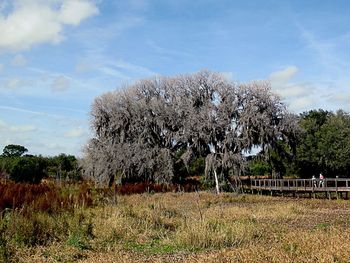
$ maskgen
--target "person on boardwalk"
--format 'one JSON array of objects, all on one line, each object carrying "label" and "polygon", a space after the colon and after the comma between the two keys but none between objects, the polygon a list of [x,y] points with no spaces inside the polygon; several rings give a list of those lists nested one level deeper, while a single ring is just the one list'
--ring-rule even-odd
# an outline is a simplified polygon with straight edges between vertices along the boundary
[{"label": "person on boardwalk", "polygon": [[312,178],[312,185],[313,187],[317,187],[317,184],[315,175],[313,175]]},{"label": "person on boardwalk", "polygon": [[319,183],[319,187],[324,187],[324,177],[321,172],[319,176],[320,182]]}]

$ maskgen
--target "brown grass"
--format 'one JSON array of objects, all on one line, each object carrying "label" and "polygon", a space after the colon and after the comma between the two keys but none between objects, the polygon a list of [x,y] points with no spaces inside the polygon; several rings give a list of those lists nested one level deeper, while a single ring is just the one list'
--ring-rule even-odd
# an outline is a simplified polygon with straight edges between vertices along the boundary
[{"label": "brown grass", "polygon": [[[350,258],[350,202],[345,200],[317,200],[245,195],[222,194],[218,196],[210,193],[202,192],[198,193],[176,193],[146,194],[117,197],[117,204],[87,208],[77,208],[71,218],[65,216],[67,233],[57,237],[49,242],[39,243],[35,245],[20,245],[10,240],[7,245],[12,257],[18,262],[348,262]],[[62,226],[48,223],[53,230]],[[62,214],[57,221],[64,220]],[[45,220],[50,220],[42,214]]]}]

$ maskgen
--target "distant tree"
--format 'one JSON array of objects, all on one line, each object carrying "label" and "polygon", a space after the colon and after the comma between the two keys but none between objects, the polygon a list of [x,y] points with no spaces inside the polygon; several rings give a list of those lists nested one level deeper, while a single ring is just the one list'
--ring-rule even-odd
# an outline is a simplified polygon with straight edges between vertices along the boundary
[{"label": "distant tree", "polygon": [[20,158],[16,158],[12,164],[12,166],[10,169],[10,179],[14,180],[16,182],[22,182],[31,183],[35,184],[40,183],[41,179],[46,175],[46,170],[47,164],[44,158],[40,157],[22,157]]},{"label": "distant tree", "polygon": [[299,170],[299,174],[304,177],[310,177],[321,172],[326,174],[328,176],[334,176],[338,175],[343,176],[350,176],[350,114],[340,110],[335,113],[321,110],[313,110],[301,114],[300,126],[303,130],[300,142],[297,148],[297,165]]},{"label": "distant tree", "polygon": [[321,127],[325,124],[327,120],[332,113],[321,109],[317,110],[312,110],[301,114],[301,118],[299,124],[303,131],[301,135],[301,140],[298,146],[297,152],[299,172],[302,176],[310,177],[313,174],[318,174],[320,169],[319,164],[320,156],[320,152],[318,149],[319,139],[319,135]]},{"label": "distant tree", "polygon": [[92,124],[95,134],[95,138],[91,139],[85,150],[84,167],[86,175],[101,183],[111,183],[117,174],[124,178],[136,177],[157,182],[171,182],[175,177],[175,165],[178,161],[178,153],[182,152],[180,158],[186,167],[190,167],[191,162],[199,157],[205,157],[205,173],[207,178],[214,181],[219,193],[219,182],[228,178],[229,170],[233,169],[238,176],[246,166],[244,153],[251,151],[253,147],[259,146],[265,150],[276,145],[278,141],[285,141],[289,143],[294,135],[297,122],[295,116],[289,113],[279,98],[270,91],[270,85],[266,82],[254,82],[246,84],[239,84],[229,81],[219,74],[207,71],[203,71],[198,73],[173,77],[162,77],[140,81],[133,85],[123,90],[105,94],[95,99],[92,109]]},{"label": "distant tree", "polygon": [[318,146],[320,153],[319,166],[321,167],[321,171],[329,175],[336,176],[350,176],[350,115],[345,112],[340,110],[333,114],[329,116],[329,118],[323,126],[321,127],[319,139]]},{"label": "distant tree", "polygon": [[48,166],[47,168],[48,176],[51,177],[58,179],[65,179],[79,180],[81,179],[81,175],[79,166],[77,158],[73,155],[69,155],[62,153],[56,156],[47,157]]},{"label": "distant tree", "polygon": [[3,156],[6,157],[17,157],[21,156],[28,151],[24,146],[11,144],[6,146],[5,146],[3,150]]}]

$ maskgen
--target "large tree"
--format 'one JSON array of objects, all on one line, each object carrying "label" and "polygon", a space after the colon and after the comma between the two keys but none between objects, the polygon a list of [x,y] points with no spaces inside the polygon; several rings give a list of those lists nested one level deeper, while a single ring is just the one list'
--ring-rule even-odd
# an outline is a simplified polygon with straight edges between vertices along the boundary
[{"label": "large tree", "polygon": [[300,142],[297,148],[297,163],[300,175],[304,177],[310,177],[321,172],[329,176],[350,176],[350,114],[340,110],[335,113],[319,109],[321,110],[312,110],[301,115],[300,126],[302,127],[303,131]]},{"label": "large tree", "polygon": [[[241,84],[229,81],[219,74],[207,71],[203,71],[198,73],[173,77],[157,77],[152,79],[142,80],[121,90],[105,94],[95,99],[92,109],[92,127],[96,135],[88,144],[85,151],[85,174],[102,183],[112,182],[117,173],[123,178],[131,178],[136,177],[157,182],[171,182],[175,175],[175,162],[181,161],[187,166],[196,156],[206,156],[206,174],[208,178],[213,178],[219,192],[219,181],[227,178],[229,169],[234,169],[236,175],[245,168],[245,153],[250,152],[254,147],[258,146],[265,150],[276,145],[281,140],[292,138],[296,127],[296,123],[294,115],[288,113],[280,98],[272,93],[268,82],[256,82]],[[176,158],[181,151],[180,160]]]}]

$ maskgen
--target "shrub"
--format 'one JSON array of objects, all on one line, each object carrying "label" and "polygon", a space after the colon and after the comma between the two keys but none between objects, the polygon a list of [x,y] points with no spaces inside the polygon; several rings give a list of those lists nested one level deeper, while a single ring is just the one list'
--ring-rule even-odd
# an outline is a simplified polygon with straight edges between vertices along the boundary
[{"label": "shrub", "polygon": [[39,157],[20,157],[22,158],[18,158],[14,161],[13,165],[10,170],[10,178],[16,182],[24,182],[36,184],[40,182],[41,180],[45,175],[45,169],[47,165],[45,160],[43,158]]}]

